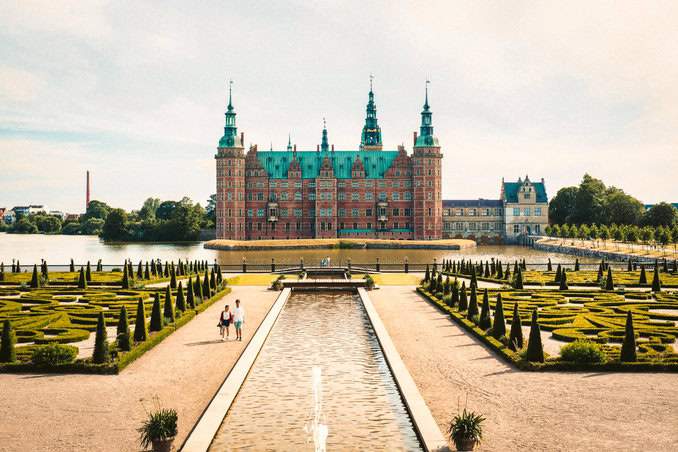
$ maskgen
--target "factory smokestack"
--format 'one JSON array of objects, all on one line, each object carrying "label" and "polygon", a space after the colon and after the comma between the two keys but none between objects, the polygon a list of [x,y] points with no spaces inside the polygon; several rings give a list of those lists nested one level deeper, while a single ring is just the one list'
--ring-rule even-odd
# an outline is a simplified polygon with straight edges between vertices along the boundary
[{"label": "factory smokestack", "polygon": [[90,174],[89,170],[87,170],[86,175],[86,211],[88,207],[90,202]]}]

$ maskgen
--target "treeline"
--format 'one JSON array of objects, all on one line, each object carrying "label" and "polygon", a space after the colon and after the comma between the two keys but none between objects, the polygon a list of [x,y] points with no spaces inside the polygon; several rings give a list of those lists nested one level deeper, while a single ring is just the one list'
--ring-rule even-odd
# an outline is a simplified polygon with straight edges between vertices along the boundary
[{"label": "treeline", "polygon": [[105,219],[99,235],[105,240],[116,241],[193,241],[198,240],[201,229],[214,227],[214,201],[212,197],[208,203],[208,209],[204,209],[199,203],[195,203],[189,198],[184,197],[181,201],[161,201],[157,198],[147,198],[140,210],[129,212],[119,208],[111,208],[101,202],[96,208]]},{"label": "treeline", "polygon": [[549,220],[551,224],[598,225],[627,225],[650,226],[654,228],[661,226],[670,227],[678,221],[678,210],[670,204],[665,202],[657,204],[646,210],[643,204],[637,199],[614,186],[607,187],[602,181],[585,173],[580,185],[561,188],[549,203]]},{"label": "treeline", "polygon": [[660,227],[629,225],[598,225],[594,224],[590,225],[583,224],[579,225],[574,224],[552,225],[546,227],[545,232],[548,236],[553,237],[587,240],[600,240],[604,242],[608,240],[613,240],[618,242],[629,243],[658,244],[662,246],[666,246],[670,244],[678,244],[678,224],[674,223],[671,227],[659,226]]}]

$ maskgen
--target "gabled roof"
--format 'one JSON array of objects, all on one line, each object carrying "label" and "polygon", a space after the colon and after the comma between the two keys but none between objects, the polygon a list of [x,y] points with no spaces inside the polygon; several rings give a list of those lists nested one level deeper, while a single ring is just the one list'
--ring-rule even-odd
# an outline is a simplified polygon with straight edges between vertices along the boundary
[{"label": "gabled roof", "polygon": [[[502,191],[503,195],[503,201],[510,203],[518,203],[518,193],[524,182],[520,178],[518,182],[503,182],[503,187]],[[545,186],[543,182],[530,182],[532,185],[536,193],[536,202],[540,203],[544,203],[548,202]]]},{"label": "gabled roof", "polygon": [[[398,155],[398,151],[360,151],[339,150],[326,152],[308,151],[299,151],[295,153],[301,167],[302,177],[306,179],[318,177],[323,160],[327,156],[332,163],[335,177],[339,179],[351,179],[351,172],[355,159],[359,156],[365,168],[365,177],[369,179],[381,179]],[[257,151],[257,158],[268,174],[270,178],[279,179],[287,178],[288,169],[293,157],[293,152],[287,151]]]}]

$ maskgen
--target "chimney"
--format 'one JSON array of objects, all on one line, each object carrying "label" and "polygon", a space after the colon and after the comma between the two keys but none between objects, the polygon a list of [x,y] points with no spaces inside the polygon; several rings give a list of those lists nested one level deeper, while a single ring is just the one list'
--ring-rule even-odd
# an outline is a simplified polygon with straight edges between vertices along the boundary
[{"label": "chimney", "polygon": [[334,148],[334,144],[332,144],[331,146],[331,150],[333,153],[335,149]]},{"label": "chimney", "polygon": [[416,140],[417,142],[418,135],[416,131],[414,131],[413,134],[413,145],[416,145]]},{"label": "chimney", "polygon": [[319,152],[320,148],[320,147],[321,146],[317,145],[317,150],[316,148],[317,152]]},{"label": "chimney", "polygon": [[244,146],[244,132],[241,132],[241,146]]},{"label": "chimney", "polygon": [[297,148],[296,143],[293,148],[293,149],[296,154]]},{"label": "chimney", "polygon": [[90,201],[90,174],[89,170],[87,170],[86,175],[86,209],[88,208]]}]

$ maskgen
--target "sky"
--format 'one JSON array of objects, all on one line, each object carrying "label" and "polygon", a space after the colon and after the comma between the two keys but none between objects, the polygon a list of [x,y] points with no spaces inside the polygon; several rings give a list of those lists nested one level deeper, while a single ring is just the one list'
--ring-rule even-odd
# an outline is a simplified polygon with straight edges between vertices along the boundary
[{"label": "sky", "polygon": [[678,200],[678,1],[572,1],[564,2],[498,1],[339,1],[178,1],[138,2],[5,0],[0,17],[0,207],[41,203],[52,209],[76,213],[84,211],[85,170],[92,172],[92,197],[126,209],[138,209],[146,198],[177,199],[187,196],[202,203],[216,190],[214,153],[223,129],[228,79],[232,79],[238,130],[244,132],[246,145],[257,143],[259,149],[284,149],[289,133],[299,149],[316,150],[325,117],[331,142],[338,149],[357,149],[364,120],[370,74],[374,74],[374,92],[385,149],[395,149],[402,142],[411,151],[413,131],[418,130],[427,78],[434,127],[443,151],[443,198],[448,199],[498,198],[502,176],[510,181],[527,175],[534,180],[544,178],[549,197],[563,186],[576,185],[587,172],[647,203]]}]

